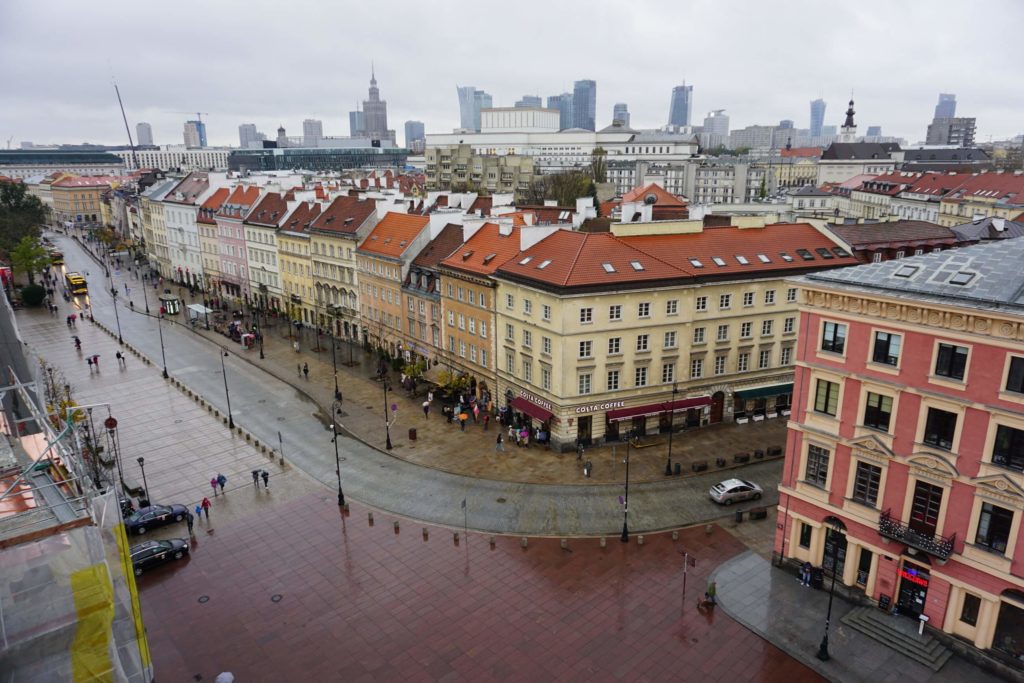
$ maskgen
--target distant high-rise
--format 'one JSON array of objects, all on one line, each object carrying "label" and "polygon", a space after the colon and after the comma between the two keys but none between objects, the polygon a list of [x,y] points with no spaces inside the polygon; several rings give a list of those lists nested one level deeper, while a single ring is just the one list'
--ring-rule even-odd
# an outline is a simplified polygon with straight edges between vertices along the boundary
[{"label": "distant high-rise", "polygon": [[573,95],[567,92],[559,95],[549,96],[547,99],[547,109],[555,109],[560,112],[559,123],[560,129],[564,130],[573,126]]},{"label": "distant high-rise", "polygon": [[288,142],[286,133],[286,129],[281,124],[277,130],[277,134],[276,143],[278,148],[283,148],[288,147]]},{"label": "distant high-rise", "polygon": [[822,128],[825,117],[826,107],[826,102],[822,99],[817,99],[810,102],[810,128],[809,132],[811,137],[817,137],[823,134]]},{"label": "distant high-rise", "polygon": [[246,149],[254,147],[258,147],[259,135],[255,124],[247,123],[239,125],[239,144],[241,149]]},{"label": "distant high-rise", "polygon": [[688,86],[684,84],[682,85],[673,87],[670,106],[669,119],[668,124],[677,126],[686,126],[691,125],[692,115],[692,95],[693,85]]},{"label": "distant high-rise", "polygon": [[419,147],[418,143],[425,143],[425,126],[423,122],[410,120],[405,122],[404,126],[405,138],[405,148],[412,149]]},{"label": "distant high-rise", "polygon": [[153,146],[153,140],[152,129],[150,124],[145,122],[141,122],[137,124],[136,129],[137,144],[140,146]]},{"label": "distant high-rise", "polygon": [[703,123],[703,129],[699,136],[701,146],[707,149],[713,149],[727,144],[729,136],[729,117],[725,114],[725,110],[714,110],[705,117]]},{"label": "distant high-rise", "polygon": [[976,118],[971,117],[955,117],[951,118],[937,118],[927,127],[926,144],[931,145],[949,145],[964,148],[975,147]]},{"label": "distant high-rise", "polygon": [[492,97],[487,93],[472,86],[457,86],[460,110],[460,128],[479,132],[481,128],[481,109],[492,108]]},{"label": "distant high-rise", "polygon": [[866,137],[882,137],[882,126],[867,126]]},{"label": "distant high-rise", "polygon": [[187,148],[205,148],[207,144],[206,128],[204,123],[200,120],[191,120],[185,122],[184,129],[184,143]]},{"label": "distant high-rise", "polygon": [[350,134],[351,137],[363,137],[365,130],[365,121],[363,112],[357,108],[355,111],[349,112]]},{"label": "distant high-rise", "polygon": [[323,131],[323,125],[321,120],[307,119],[303,121],[303,145],[306,147],[315,147],[319,146],[319,141],[324,138]]},{"label": "distant high-rise", "polygon": [[368,93],[368,99],[363,101],[364,134],[373,140],[387,140],[395,144],[395,132],[388,129],[387,114],[387,102],[380,99],[380,93],[375,76],[375,71],[371,69],[371,78]]},{"label": "distant high-rise", "polygon": [[613,108],[613,121],[620,121],[624,127],[628,128],[630,125],[630,115],[628,109],[628,105],[625,103],[616,103]]},{"label": "distant high-rise", "polygon": [[955,118],[956,114],[956,94],[940,93],[934,114],[934,119],[944,118],[949,119]]},{"label": "distant high-rise", "polygon": [[514,104],[514,108],[542,108],[542,98],[534,95],[524,95],[521,99]]},{"label": "distant high-rise", "polygon": [[794,129],[795,124],[793,120],[784,119],[779,122],[778,128],[786,130],[790,129]]},{"label": "distant high-rise", "polygon": [[592,131],[596,131],[596,98],[597,86],[595,80],[582,80],[574,82],[573,101],[573,127]]}]

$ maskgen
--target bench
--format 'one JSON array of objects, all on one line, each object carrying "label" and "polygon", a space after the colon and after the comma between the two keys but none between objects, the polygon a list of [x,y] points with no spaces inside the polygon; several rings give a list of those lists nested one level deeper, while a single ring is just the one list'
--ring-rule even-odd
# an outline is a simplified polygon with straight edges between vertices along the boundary
[{"label": "bench", "polygon": [[654,441],[647,443],[642,444],[637,441],[632,441],[632,447],[637,449],[641,449],[656,446],[660,446],[665,442],[659,441]]},{"label": "bench", "polygon": [[750,461],[750,453],[739,453],[734,455],[734,463],[746,463]]},{"label": "bench", "polygon": [[790,409],[784,409],[781,411],[781,415],[787,417],[791,415],[791,413]]},{"label": "bench", "polygon": [[123,479],[123,485],[125,492],[132,496],[140,496],[143,492],[143,487],[137,482],[132,481],[128,479]]},{"label": "bench", "polygon": [[739,417],[734,421],[738,424],[747,424],[750,420],[746,417]]},{"label": "bench", "polygon": [[752,419],[756,422],[764,421],[765,417],[764,415],[754,415]]}]

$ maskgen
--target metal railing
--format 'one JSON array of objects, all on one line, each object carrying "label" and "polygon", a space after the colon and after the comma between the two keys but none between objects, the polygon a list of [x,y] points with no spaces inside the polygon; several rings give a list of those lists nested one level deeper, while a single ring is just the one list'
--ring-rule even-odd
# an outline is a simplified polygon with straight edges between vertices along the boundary
[{"label": "metal railing", "polygon": [[914,530],[891,515],[891,510],[887,510],[880,515],[879,522],[879,533],[883,536],[904,543],[909,546],[944,560],[948,559],[952,553],[955,539],[955,534],[945,537],[929,534]]}]

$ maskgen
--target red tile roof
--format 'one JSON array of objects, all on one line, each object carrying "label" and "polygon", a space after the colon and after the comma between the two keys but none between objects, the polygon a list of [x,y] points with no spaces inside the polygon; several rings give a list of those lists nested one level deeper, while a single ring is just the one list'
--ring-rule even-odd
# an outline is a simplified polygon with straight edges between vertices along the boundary
[{"label": "red tile roof", "polygon": [[920,179],[920,173],[894,171],[881,174],[864,182],[853,190],[872,194],[893,196],[909,188]]},{"label": "red tile roof", "polygon": [[785,149],[781,150],[781,158],[820,158],[822,154],[822,148],[816,147],[799,147],[797,148]]},{"label": "red tile roof", "polygon": [[936,240],[948,240],[951,244],[956,242],[956,234],[949,228],[925,221],[900,220],[894,222],[848,225],[835,225],[829,226],[833,232],[854,248],[864,248],[874,245]]},{"label": "red tile roof", "polygon": [[376,206],[375,202],[367,200],[363,201],[351,196],[343,195],[337,197],[330,204],[311,225],[311,229],[321,231],[348,234],[355,234],[375,210]]},{"label": "red tile roof", "polygon": [[409,215],[389,212],[374,228],[359,247],[360,252],[373,255],[387,256],[397,258],[403,255],[411,242],[428,226],[430,220],[428,216]]},{"label": "red tile roof", "polygon": [[424,268],[432,268],[451,255],[463,244],[463,229],[461,225],[453,224],[448,224],[442,230],[416,257],[412,262],[413,266]]},{"label": "red tile roof", "polygon": [[307,232],[310,225],[321,213],[321,204],[318,202],[301,202],[281,224],[281,230],[296,233],[303,233]]},{"label": "red tile roof", "polygon": [[260,190],[257,186],[237,185],[222,205],[217,215],[224,218],[242,218],[250,207],[258,200],[260,194]]},{"label": "red tile roof", "polygon": [[502,235],[500,226],[496,223],[485,223],[453,254],[444,260],[440,265],[457,270],[484,275],[488,275],[494,272],[508,261],[520,253],[520,236],[522,228],[514,225]]},{"label": "red tile roof", "polygon": [[906,191],[910,193],[930,195],[941,197],[947,194],[964,182],[971,175],[959,173],[947,174],[930,172],[922,174],[920,178]]},{"label": "red tile roof", "polygon": [[642,201],[649,195],[654,195],[656,200],[654,206],[687,206],[687,202],[670,193],[660,186],[655,183],[651,183],[644,187],[635,188],[624,194],[622,198],[622,203]]},{"label": "red tile roof", "polygon": [[1010,173],[996,173],[988,172],[973,175],[968,178],[950,194],[950,198],[956,200],[968,198],[989,199],[1010,204],[1024,204],[1024,175],[1017,175]]},{"label": "red tile roof", "polygon": [[52,187],[71,188],[109,187],[113,181],[120,180],[119,178],[104,176],[76,176],[64,178],[52,184]]},{"label": "red tile roof", "polygon": [[482,216],[489,216],[491,212],[493,202],[493,198],[490,196],[478,196],[469,208],[469,213],[475,213],[476,211],[480,211]]},{"label": "red tile roof", "polygon": [[618,236],[608,233],[584,233],[560,231],[543,240],[499,269],[499,274],[561,287],[578,287],[646,282],[670,279],[760,274],[856,264],[858,260],[844,251],[836,252],[836,245],[810,224],[771,224],[763,228],[742,228],[732,227],[706,228],[700,233],[657,235]]},{"label": "red tile roof", "polygon": [[267,227],[277,227],[284,218],[287,211],[287,202],[278,192],[271,192],[266,194],[248,214],[243,223]]},{"label": "red tile roof", "polygon": [[221,206],[227,198],[230,192],[230,188],[223,187],[218,189],[202,204],[198,213],[197,222],[215,224],[213,217],[219,210]]}]

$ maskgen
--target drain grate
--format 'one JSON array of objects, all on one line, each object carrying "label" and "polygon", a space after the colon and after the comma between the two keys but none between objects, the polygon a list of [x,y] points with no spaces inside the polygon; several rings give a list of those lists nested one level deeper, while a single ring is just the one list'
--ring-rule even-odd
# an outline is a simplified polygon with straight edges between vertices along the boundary
[{"label": "drain grate", "polygon": [[503,497],[500,497],[496,499],[497,504],[498,503],[503,504],[507,502],[507,499]]},{"label": "drain grate", "polygon": [[206,595],[202,595],[198,598],[198,602],[202,604],[207,602],[211,599]]},{"label": "drain grate", "polygon": [[283,598],[284,597],[280,594],[275,594],[270,597],[272,602],[276,603],[280,602]]}]

